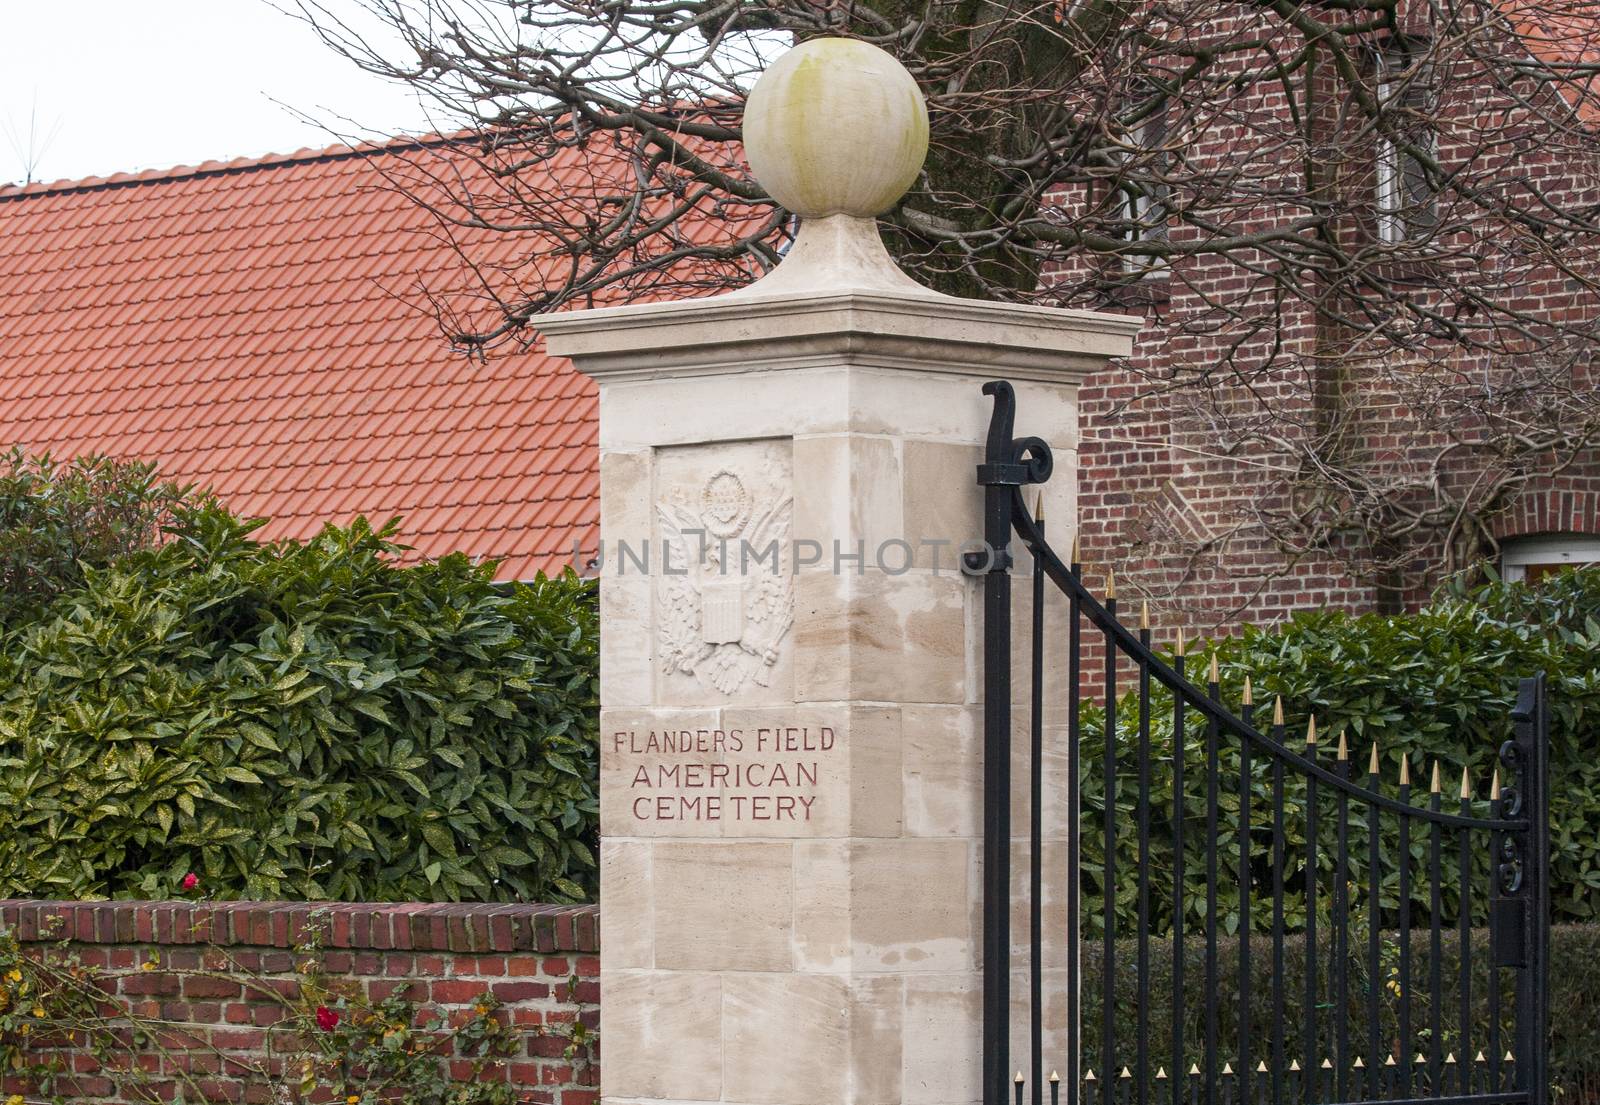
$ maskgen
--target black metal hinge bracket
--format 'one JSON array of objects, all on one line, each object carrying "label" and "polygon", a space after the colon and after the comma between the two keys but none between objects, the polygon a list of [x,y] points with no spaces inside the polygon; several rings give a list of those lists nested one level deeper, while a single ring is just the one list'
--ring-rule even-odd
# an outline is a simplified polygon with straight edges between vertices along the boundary
[{"label": "black metal hinge bracket", "polygon": [[1492,934],[1491,962],[1494,967],[1525,967],[1528,963],[1528,944],[1530,904],[1525,898],[1497,897],[1492,900],[1491,930]]},{"label": "black metal hinge bracket", "polygon": [[982,486],[1022,486],[1034,481],[1029,476],[1029,465],[1025,463],[982,463],[977,466],[977,483]]}]

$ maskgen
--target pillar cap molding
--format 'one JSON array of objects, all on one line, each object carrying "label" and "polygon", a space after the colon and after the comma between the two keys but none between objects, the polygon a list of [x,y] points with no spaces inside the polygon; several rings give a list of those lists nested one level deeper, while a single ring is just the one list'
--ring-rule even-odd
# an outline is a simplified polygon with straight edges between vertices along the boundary
[{"label": "pillar cap molding", "polygon": [[629,305],[550,315],[538,321],[550,354],[571,358],[579,370],[603,383],[762,372],[818,367],[857,366],[1071,384],[1103,366],[1108,358],[1127,356],[1143,320],[1132,316],[962,299],[925,292],[847,289],[790,296],[734,295],[670,303]]},{"label": "pillar cap molding", "polygon": [[875,219],[840,214],[801,222],[798,235],[779,266],[749,286],[710,298],[661,303],[639,303],[543,316],[539,322],[549,353],[571,358],[579,370],[603,383],[762,372],[815,367],[859,366],[991,378],[1000,374],[1021,380],[1074,385],[1111,358],[1130,355],[1141,317],[954,297],[919,285],[899,268],[886,250]]}]

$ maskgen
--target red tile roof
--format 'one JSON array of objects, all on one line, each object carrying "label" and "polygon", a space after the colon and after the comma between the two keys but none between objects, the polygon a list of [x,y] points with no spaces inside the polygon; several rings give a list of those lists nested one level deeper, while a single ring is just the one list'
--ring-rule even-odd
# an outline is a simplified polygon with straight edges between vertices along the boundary
[{"label": "red tile roof", "polygon": [[[271,518],[266,535],[307,538],[329,521],[402,516],[401,539],[427,557],[455,551],[502,559],[501,578],[523,578],[570,563],[574,541],[593,550],[598,531],[597,408],[593,384],[539,348],[474,361],[449,350],[435,322],[396,297],[414,291],[417,273],[460,271],[429,216],[382,179],[383,159],[405,156],[403,146],[373,150],[337,149],[83,181],[0,189],[0,449],[15,445],[61,458],[91,452],[155,461],[166,477],[210,487],[237,513]],[[513,237],[501,234],[488,248],[515,250]]]}]

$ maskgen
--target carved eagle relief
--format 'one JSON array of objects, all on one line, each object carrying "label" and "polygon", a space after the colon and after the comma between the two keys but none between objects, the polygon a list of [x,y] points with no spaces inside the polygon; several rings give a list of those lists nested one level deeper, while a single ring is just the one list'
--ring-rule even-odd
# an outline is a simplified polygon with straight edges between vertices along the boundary
[{"label": "carved eagle relief", "polygon": [[787,569],[793,499],[779,496],[761,507],[738,476],[724,469],[714,474],[701,489],[698,515],[674,503],[658,504],[663,559],[658,567],[660,614],[658,630],[662,671],[685,673],[725,694],[732,695],[749,680],[765,688],[779,657],[779,646],[793,624],[793,580]]}]

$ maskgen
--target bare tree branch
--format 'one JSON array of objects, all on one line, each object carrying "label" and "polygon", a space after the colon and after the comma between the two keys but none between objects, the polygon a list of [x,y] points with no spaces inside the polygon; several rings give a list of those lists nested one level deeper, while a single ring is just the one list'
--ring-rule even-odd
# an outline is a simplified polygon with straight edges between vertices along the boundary
[{"label": "bare tree branch", "polygon": [[[1150,309],[1155,316],[1121,414],[1163,410],[1177,453],[1203,439],[1203,453],[1253,473],[1248,506],[1212,535],[1151,534],[1151,554],[1191,561],[1248,536],[1280,550],[1276,571],[1292,572],[1302,556],[1330,557],[1393,590],[1473,562],[1492,546],[1493,519],[1523,487],[1563,472],[1600,441],[1594,352],[1600,323],[1600,4],[1592,0],[1231,0],[868,0],[297,0],[297,12],[354,65],[417,89],[471,137],[432,147],[390,169],[391,183],[425,206],[471,276],[415,291],[457,344],[479,351],[532,340],[537,315],[565,306],[706,293],[749,281],[776,263],[790,224],[750,174],[739,147],[742,98],[769,60],[794,40],[827,33],[862,37],[897,55],[919,82],[930,106],[931,151],[923,177],[885,222],[892,249],[914,277],[958,294],[1074,306]],[[495,234],[513,237],[516,250],[483,246]]]}]

